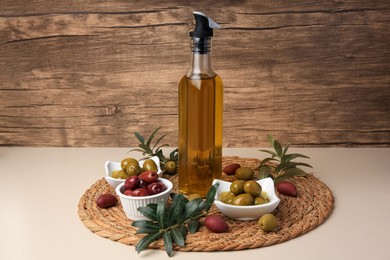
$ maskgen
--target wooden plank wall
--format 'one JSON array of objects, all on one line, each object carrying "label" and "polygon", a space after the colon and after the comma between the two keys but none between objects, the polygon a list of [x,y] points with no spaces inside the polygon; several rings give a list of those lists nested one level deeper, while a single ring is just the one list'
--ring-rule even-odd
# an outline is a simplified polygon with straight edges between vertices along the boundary
[{"label": "wooden plank wall", "polygon": [[192,10],[203,11],[223,26],[213,37],[213,68],[224,80],[224,147],[247,147],[268,146],[266,134],[271,134],[284,143],[289,142],[296,146],[363,146],[390,147],[390,1],[341,0],[299,1],[278,0],[218,1],[132,1],[118,0],[96,1],[2,0],[0,6],[0,146],[130,147],[136,144],[131,136],[135,130],[148,135],[155,127],[164,126],[160,133],[169,134],[164,140],[172,146],[177,146],[177,88],[179,80],[188,70],[190,54],[188,33],[193,23]]}]

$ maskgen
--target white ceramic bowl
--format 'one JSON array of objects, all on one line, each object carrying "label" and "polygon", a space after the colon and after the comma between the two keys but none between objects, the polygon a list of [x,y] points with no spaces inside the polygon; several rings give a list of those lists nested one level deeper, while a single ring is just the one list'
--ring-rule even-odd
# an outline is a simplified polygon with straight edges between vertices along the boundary
[{"label": "white ceramic bowl", "polygon": [[[106,173],[105,178],[109,185],[115,188],[121,183],[124,183],[125,180],[123,179],[118,179],[111,177],[112,172],[116,170],[121,170],[121,163],[119,162],[106,161],[105,166],[105,171]],[[159,158],[156,156],[154,156],[149,159],[151,159],[156,163],[158,171],[157,172],[160,178],[162,175],[163,171],[161,170]],[[142,169],[143,163],[146,159],[142,160],[141,161],[140,159],[139,164]]]},{"label": "white ceramic bowl", "polygon": [[124,183],[120,183],[115,189],[116,193],[119,197],[124,211],[127,217],[132,220],[149,220],[145,216],[138,211],[138,208],[145,206],[151,203],[158,204],[162,199],[166,204],[173,186],[172,182],[164,178],[157,179],[162,182],[166,186],[166,190],[158,194],[147,196],[140,196],[140,197],[124,195],[123,193],[124,189]]},{"label": "white ceramic bowl", "polygon": [[266,178],[256,181],[262,186],[262,190],[266,192],[270,201],[270,202],[265,204],[259,205],[241,206],[237,206],[224,203],[219,200],[219,194],[225,191],[229,191],[231,182],[215,179],[212,184],[220,183],[215,198],[214,203],[221,213],[233,219],[238,220],[252,220],[257,219],[263,215],[272,212],[279,205],[280,201],[275,192],[274,181],[270,178]]}]

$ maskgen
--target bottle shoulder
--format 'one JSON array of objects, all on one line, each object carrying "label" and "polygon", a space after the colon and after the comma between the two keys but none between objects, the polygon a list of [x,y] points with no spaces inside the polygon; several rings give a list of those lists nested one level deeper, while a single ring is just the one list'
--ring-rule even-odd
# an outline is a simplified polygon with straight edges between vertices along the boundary
[{"label": "bottle shoulder", "polygon": [[210,84],[218,87],[219,88],[223,88],[223,84],[222,80],[220,76],[216,74],[214,77],[208,78],[190,78],[185,75],[181,78],[179,85],[179,86],[183,87],[191,85],[196,85],[194,86],[206,85]]},{"label": "bottle shoulder", "polygon": [[196,80],[201,80],[214,79],[220,81],[222,81],[221,77],[217,74],[213,72],[212,74],[203,74],[188,73],[182,77],[182,81],[183,79]]}]

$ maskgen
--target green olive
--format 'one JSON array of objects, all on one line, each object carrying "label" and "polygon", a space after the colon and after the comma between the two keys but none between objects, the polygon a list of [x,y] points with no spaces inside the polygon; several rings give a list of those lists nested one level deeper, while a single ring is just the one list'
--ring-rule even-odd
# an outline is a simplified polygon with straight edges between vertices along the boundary
[{"label": "green olive", "polygon": [[111,175],[112,178],[121,179],[125,179],[130,176],[126,175],[128,174],[123,170],[116,170],[118,171],[113,171]]},{"label": "green olive", "polygon": [[119,178],[119,172],[122,170],[116,170],[112,172],[111,175],[112,178]]},{"label": "green olive", "polygon": [[177,170],[177,163],[175,161],[171,160],[169,161],[167,161],[165,165],[165,173],[169,174],[170,175],[176,174]]},{"label": "green olive", "polygon": [[235,176],[240,180],[249,180],[253,179],[254,174],[254,170],[248,167],[239,167],[235,172]]},{"label": "green olive", "polygon": [[230,186],[230,191],[236,196],[244,192],[244,187],[245,181],[243,180],[235,180],[237,181],[233,181]]},{"label": "green olive", "polygon": [[130,176],[137,175],[141,172],[141,168],[138,163],[136,164],[132,163],[128,165],[126,169],[126,173]]},{"label": "green olive", "polygon": [[138,164],[138,161],[136,159],[132,158],[126,158],[121,161],[121,166],[122,170],[126,170],[127,166],[130,164],[135,163],[133,164]]},{"label": "green olive", "polygon": [[277,222],[277,218],[272,214],[266,214],[264,215],[258,219],[258,224],[263,231],[268,232],[269,232],[276,228],[278,224]]},{"label": "green olive", "polygon": [[155,162],[153,161],[155,160],[150,159],[146,159],[143,163],[143,168],[142,166],[143,171],[153,171],[157,172],[158,168]]},{"label": "green olive", "polygon": [[260,205],[268,203],[268,201],[262,197],[260,196],[256,197],[254,200],[254,204],[256,205]]},{"label": "green olive", "polygon": [[261,198],[262,196],[265,200],[269,201],[269,200],[267,192],[263,191],[261,193]]},{"label": "green olive", "polygon": [[226,192],[222,192],[219,194],[220,200],[220,201],[227,204],[231,204],[233,199],[234,199],[235,195],[230,191],[224,191]]},{"label": "green olive", "polygon": [[262,189],[261,185],[257,182],[254,180],[248,180],[250,181],[246,181],[244,185],[244,189],[245,193],[251,194],[253,197],[257,197],[257,196],[261,195]]},{"label": "green olive", "polygon": [[245,193],[244,193],[235,197],[232,201],[232,205],[243,206],[253,205],[253,200],[254,202],[252,195]]}]

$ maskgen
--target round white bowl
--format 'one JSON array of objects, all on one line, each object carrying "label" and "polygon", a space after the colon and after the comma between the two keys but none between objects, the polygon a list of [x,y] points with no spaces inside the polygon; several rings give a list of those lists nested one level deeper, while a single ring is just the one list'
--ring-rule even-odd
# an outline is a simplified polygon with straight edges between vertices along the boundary
[{"label": "round white bowl", "polygon": [[158,204],[162,199],[166,204],[173,186],[172,182],[164,178],[157,179],[166,186],[166,190],[158,194],[147,196],[129,196],[123,194],[124,188],[124,183],[120,183],[115,189],[116,193],[119,197],[124,211],[127,217],[132,220],[147,220],[149,219],[138,211],[138,207],[143,207],[149,204],[153,203]]},{"label": "round white bowl", "polygon": [[[116,188],[120,183],[124,183],[125,179],[118,179],[111,177],[112,172],[116,170],[121,170],[121,163],[119,162],[106,161],[105,166],[105,171],[106,173],[105,178],[108,184],[114,188]],[[158,157],[156,156],[154,156],[149,159],[151,159],[156,163],[159,177],[161,177],[163,172],[161,169],[160,165],[160,161]],[[146,159],[142,160],[141,161],[140,159],[139,164],[142,169],[143,163]]]},{"label": "round white bowl", "polygon": [[266,178],[256,181],[262,186],[262,190],[266,192],[270,201],[270,202],[261,205],[239,206],[232,205],[221,202],[219,196],[220,192],[229,191],[230,189],[231,182],[215,179],[212,184],[220,183],[215,198],[214,203],[219,210],[220,210],[222,214],[236,220],[252,220],[260,218],[263,215],[271,212],[276,209],[280,202],[280,199],[276,196],[274,182],[271,178]]}]

